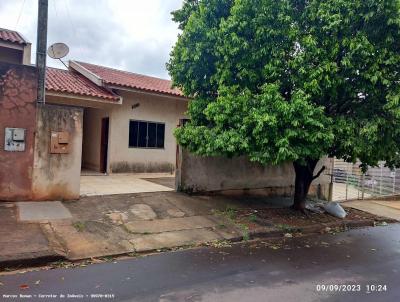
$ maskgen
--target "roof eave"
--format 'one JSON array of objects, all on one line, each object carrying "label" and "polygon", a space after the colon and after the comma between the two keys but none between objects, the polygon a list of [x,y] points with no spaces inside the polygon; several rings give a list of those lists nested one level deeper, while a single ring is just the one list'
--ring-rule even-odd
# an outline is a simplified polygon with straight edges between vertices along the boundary
[{"label": "roof eave", "polygon": [[116,100],[99,97],[92,96],[86,95],[76,94],[69,92],[63,92],[52,90],[50,90],[46,89],[46,95],[57,97],[62,97],[76,99],[86,101],[96,102],[100,103],[111,104],[121,105],[123,100],[122,97],[118,96]]},{"label": "roof eave", "polygon": [[156,91],[152,90],[136,88],[134,88],[126,86],[113,84],[109,84],[105,83],[106,87],[110,89],[119,90],[125,91],[142,93],[154,95],[161,96],[169,98],[173,98],[176,99],[176,98],[188,101],[191,99],[181,95],[163,92]]}]

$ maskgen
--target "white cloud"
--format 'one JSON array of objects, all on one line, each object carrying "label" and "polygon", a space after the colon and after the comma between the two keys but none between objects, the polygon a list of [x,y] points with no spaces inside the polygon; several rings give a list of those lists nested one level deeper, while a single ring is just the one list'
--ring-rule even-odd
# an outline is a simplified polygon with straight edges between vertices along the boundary
[{"label": "white cloud", "polygon": [[[66,59],[74,59],[140,73],[162,77],[169,77],[164,65],[168,60],[170,51],[177,38],[178,31],[177,26],[171,19],[170,12],[177,9],[181,6],[182,0],[49,0],[48,45],[57,42],[63,42],[70,46],[70,53]],[[25,6],[21,9],[24,0],[0,0],[0,27],[12,29],[16,29],[32,42],[32,57],[35,57],[37,17],[37,0],[25,0]],[[59,62],[48,58],[48,65],[58,67],[63,66]],[[20,14],[19,23],[16,23]]]}]

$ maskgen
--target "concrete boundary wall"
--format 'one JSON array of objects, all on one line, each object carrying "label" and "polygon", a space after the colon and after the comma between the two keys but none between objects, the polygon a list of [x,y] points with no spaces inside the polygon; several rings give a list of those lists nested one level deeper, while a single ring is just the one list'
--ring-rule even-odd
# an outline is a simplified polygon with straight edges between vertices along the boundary
[{"label": "concrete boundary wall", "polygon": [[[37,116],[37,133],[35,143],[35,149],[32,190],[33,195],[32,200],[65,200],[78,199],[80,195],[80,180],[82,145],[82,134],[83,112],[82,108],[52,105],[47,104],[38,107]],[[64,154],[55,154],[50,152],[51,131],[68,133],[68,153]]]},{"label": "concrete boundary wall", "polygon": [[[182,191],[192,193],[201,193],[208,192],[234,194],[256,194],[272,196],[293,196],[295,175],[292,163],[287,163],[277,166],[263,166],[257,163],[251,162],[244,156],[235,158],[211,157],[200,157],[192,154],[179,146],[177,158],[176,187],[178,191]],[[324,174],[314,181],[310,190],[310,195],[318,195],[319,198],[328,199],[330,177]],[[324,165],[328,168],[331,161],[327,158],[321,160],[316,167],[315,174]]]},{"label": "concrete boundary wall", "polygon": [[[37,88],[37,73],[36,68],[31,66],[17,65],[0,62],[0,200],[25,200],[31,198],[32,177],[34,154],[34,141],[36,110]],[[5,131],[6,128],[22,128],[25,134],[24,142],[25,146],[24,150],[16,151],[6,150]]]}]

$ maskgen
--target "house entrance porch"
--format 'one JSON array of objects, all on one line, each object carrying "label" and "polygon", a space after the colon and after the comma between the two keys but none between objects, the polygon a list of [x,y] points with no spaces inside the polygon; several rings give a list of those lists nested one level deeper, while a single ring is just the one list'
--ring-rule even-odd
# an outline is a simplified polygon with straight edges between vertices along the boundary
[{"label": "house entrance porch", "polygon": [[174,175],[163,173],[152,173],[150,174],[144,173],[138,174],[123,174],[101,175],[96,176],[90,175],[81,175],[80,188],[80,196],[96,196],[107,195],[126,194],[139,193],[160,192],[175,191],[175,179]]}]

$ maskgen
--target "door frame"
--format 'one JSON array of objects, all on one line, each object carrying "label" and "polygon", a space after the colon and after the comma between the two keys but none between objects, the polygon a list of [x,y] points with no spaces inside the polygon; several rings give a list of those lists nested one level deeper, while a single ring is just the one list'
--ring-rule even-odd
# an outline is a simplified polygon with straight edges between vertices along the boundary
[{"label": "door frame", "polygon": [[101,121],[101,132],[100,153],[100,172],[103,173],[107,173],[108,160],[109,134],[109,117],[103,117]]}]

